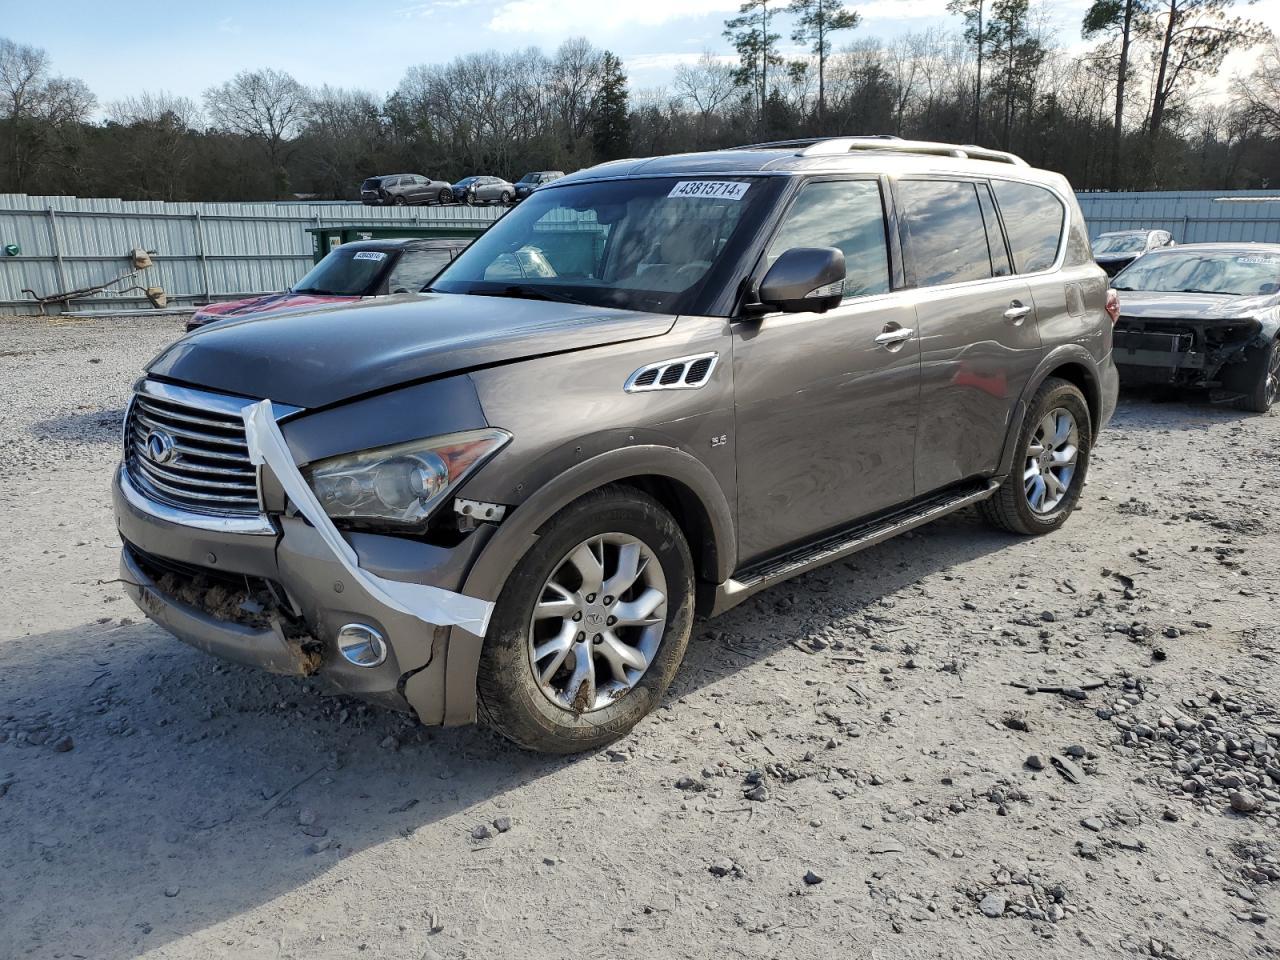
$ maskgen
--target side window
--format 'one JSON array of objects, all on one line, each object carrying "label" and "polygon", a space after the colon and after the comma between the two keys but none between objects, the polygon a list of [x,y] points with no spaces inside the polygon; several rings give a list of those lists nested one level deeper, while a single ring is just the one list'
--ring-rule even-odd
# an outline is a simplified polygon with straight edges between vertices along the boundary
[{"label": "side window", "polygon": [[1009,181],[995,180],[993,186],[1006,228],[1016,268],[1019,273],[1032,273],[1049,269],[1055,263],[1064,228],[1065,209],[1061,201],[1049,190],[1040,186]]},{"label": "side window", "polygon": [[990,278],[993,274],[986,229],[975,183],[962,181],[902,180],[897,186],[910,239],[911,256],[917,282],[921,286],[931,286]]},{"label": "side window", "polygon": [[430,282],[451,259],[448,250],[426,250],[404,252],[393,268],[388,279],[387,288],[391,294],[398,291],[417,292]]},{"label": "side window", "polygon": [[993,275],[997,277],[1009,276],[1012,272],[1003,233],[990,191],[986,185],[978,186],[978,193],[983,217],[986,228],[988,249],[993,270]]},{"label": "side window", "polygon": [[806,184],[787,214],[769,248],[766,260],[770,265],[786,250],[795,247],[837,247],[844,252],[846,259],[846,281],[844,293],[846,298],[889,292],[889,262],[883,206],[878,181],[825,181]]}]

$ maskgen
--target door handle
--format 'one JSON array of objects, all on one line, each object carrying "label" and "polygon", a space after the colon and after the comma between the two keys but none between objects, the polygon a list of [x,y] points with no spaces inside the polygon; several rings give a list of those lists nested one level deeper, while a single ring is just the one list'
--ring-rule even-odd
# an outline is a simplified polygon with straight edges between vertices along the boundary
[{"label": "door handle", "polygon": [[899,327],[890,330],[886,330],[882,332],[875,337],[875,343],[878,345],[891,345],[901,343],[914,337],[914,330],[911,328],[905,328]]},{"label": "door handle", "polygon": [[1005,319],[1011,321],[1017,325],[1031,313],[1031,307],[1023,304],[1019,301],[1015,300],[1010,303],[1009,308],[1004,311],[1003,315]]}]

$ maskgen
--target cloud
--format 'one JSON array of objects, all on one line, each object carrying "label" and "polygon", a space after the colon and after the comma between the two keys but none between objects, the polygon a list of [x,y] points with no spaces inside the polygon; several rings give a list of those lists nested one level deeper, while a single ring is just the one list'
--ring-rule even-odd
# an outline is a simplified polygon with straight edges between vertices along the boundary
[{"label": "cloud", "polygon": [[616,31],[626,27],[652,27],[683,19],[738,11],[741,0],[645,0],[641,2],[618,2],[601,4],[598,0],[506,0],[497,7],[488,25],[489,30],[507,33],[523,33],[564,34],[572,24],[589,25],[593,31]]},{"label": "cloud", "polygon": [[[666,72],[673,71],[677,66],[695,64],[703,57],[704,53],[678,52],[639,54],[624,58],[624,65],[629,74],[649,71]],[[726,63],[736,63],[739,58],[735,55],[714,55],[714,59]]]}]

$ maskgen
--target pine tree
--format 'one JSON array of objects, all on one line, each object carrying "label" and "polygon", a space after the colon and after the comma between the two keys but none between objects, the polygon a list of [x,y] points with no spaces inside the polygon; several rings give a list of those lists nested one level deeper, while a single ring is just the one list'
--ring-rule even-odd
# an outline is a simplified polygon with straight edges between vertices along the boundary
[{"label": "pine tree", "polygon": [[597,162],[625,158],[630,152],[629,100],[626,76],[620,61],[613,53],[606,51],[601,61],[602,79],[595,99],[593,113],[592,136]]},{"label": "pine tree", "polygon": [[752,88],[758,118],[763,116],[769,93],[768,76],[770,66],[780,66],[783,61],[777,50],[780,34],[770,32],[771,12],[768,5],[774,0],[744,0],[739,9],[739,16],[726,21],[723,36],[732,42],[739,55],[740,65],[735,72],[735,79],[739,85]]},{"label": "pine tree", "polygon": [[861,20],[857,13],[844,7],[839,0],[791,0],[787,10],[797,16],[797,24],[791,36],[796,43],[811,43],[811,52],[817,57],[818,83],[817,116],[820,124],[825,112],[825,72],[826,62],[831,50],[831,33],[854,29]]}]

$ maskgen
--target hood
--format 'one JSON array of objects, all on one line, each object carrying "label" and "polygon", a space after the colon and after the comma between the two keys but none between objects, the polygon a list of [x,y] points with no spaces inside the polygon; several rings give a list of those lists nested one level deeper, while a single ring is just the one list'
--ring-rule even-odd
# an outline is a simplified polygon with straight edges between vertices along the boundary
[{"label": "hood", "polygon": [[1280,302],[1280,296],[1274,295],[1246,297],[1221,294],[1206,294],[1166,292],[1131,291],[1119,290],[1121,317],[1198,320],[1207,321],[1225,320],[1256,317],[1275,309]]},{"label": "hood", "polygon": [[531,300],[446,294],[405,294],[303,313],[226,320],[189,334],[159,354],[146,368],[153,375],[198,387],[311,408],[456,371],[555,353],[662,335],[674,325],[675,316]]},{"label": "hood", "polygon": [[198,323],[235,316],[255,315],[290,310],[307,310],[315,307],[358,300],[359,296],[330,296],[307,294],[295,294],[288,291],[240,300],[215,303],[202,307],[193,315],[192,320]]}]

